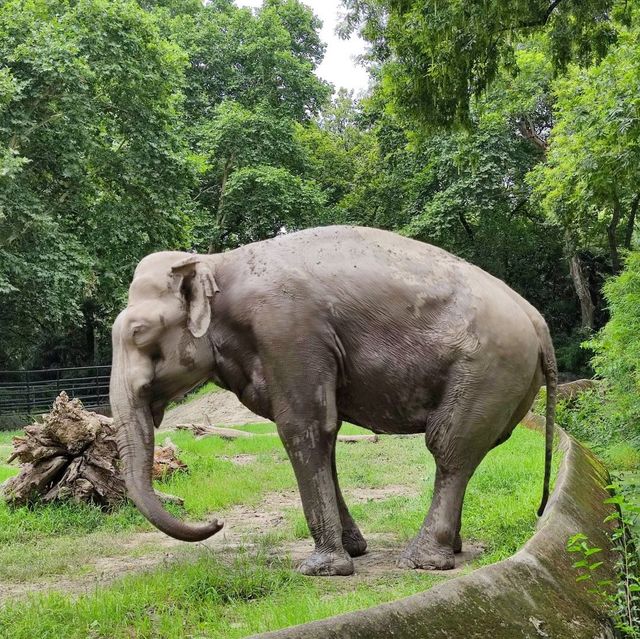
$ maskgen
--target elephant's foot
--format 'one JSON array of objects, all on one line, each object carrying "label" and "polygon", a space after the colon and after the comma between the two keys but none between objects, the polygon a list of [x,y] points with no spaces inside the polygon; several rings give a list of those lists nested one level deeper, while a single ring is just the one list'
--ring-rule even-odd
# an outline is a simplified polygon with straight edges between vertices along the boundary
[{"label": "elephant's foot", "polygon": [[367,543],[359,529],[357,527],[343,530],[342,537],[342,543],[344,548],[351,557],[358,557],[366,553]]},{"label": "elephant's foot", "polygon": [[425,540],[421,541],[415,539],[402,554],[398,561],[398,567],[408,569],[443,570],[449,570],[455,567],[454,551],[451,547],[447,547],[435,544],[434,542]]},{"label": "elephant's foot", "polygon": [[345,553],[321,553],[316,551],[306,559],[302,563],[298,568],[299,572],[305,575],[312,576],[347,576],[353,574],[354,570],[354,565],[350,556]]},{"label": "elephant's foot", "polygon": [[457,534],[454,541],[453,548],[453,552],[457,554],[462,552],[462,540],[460,534]]}]

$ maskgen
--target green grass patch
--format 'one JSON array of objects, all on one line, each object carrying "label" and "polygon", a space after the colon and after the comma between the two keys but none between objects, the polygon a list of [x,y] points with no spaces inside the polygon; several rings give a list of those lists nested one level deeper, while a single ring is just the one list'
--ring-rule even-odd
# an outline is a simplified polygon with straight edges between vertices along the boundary
[{"label": "green grass patch", "polygon": [[14,465],[9,465],[5,462],[10,456],[12,452],[12,441],[13,437],[22,434],[22,431],[9,431],[7,432],[0,432],[0,484],[10,477],[18,473],[18,468]]},{"label": "green grass patch", "polygon": [[297,574],[288,560],[274,559],[263,549],[257,552],[239,552],[231,562],[227,563],[209,554],[199,554],[196,560],[156,570],[152,574],[127,578],[117,585],[76,599],[57,594],[32,597],[31,601],[11,604],[0,610],[0,636],[21,639],[66,637],[70,639],[98,638],[161,637],[165,639],[177,639],[185,636],[239,638],[268,629],[276,629],[292,625],[304,620],[324,617],[370,606],[423,590],[442,580],[440,575],[412,573],[383,577],[354,588],[350,579],[310,579]]},{"label": "green grass patch", "polygon": [[607,447],[599,451],[606,462],[608,467],[613,470],[619,470],[636,471],[640,470],[640,450],[631,444],[624,442],[618,442]]},{"label": "green grass patch", "polygon": [[96,556],[115,556],[127,554],[129,550],[121,544],[117,536],[106,532],[100,532],[79,536],[70,536],[64,535],[46,539],[36,539],[25,542],[13,543],[2,549],[2,562],[0,562],[0,581],[11,582],[25,582],[67,574],[77,574],[82,572],[84,567],[89,568]]},{"label": "green grass patch", "polygon": [[[286,525],[275,531],[246,539],[260,550],[214,552],[191,549],[175,563],[78,597],[56,594],[40,595],[0,609],[0,637],[142,637],[225,637],[231,639],[366,607],[424,590],[449,576],[440,574],[404,572],[366,579],[308,579],[297,574],[289,561],[273,554],[285,541],[309,536],[300,508],[291,508],[286,515]],[[65,505],[11,511],[0,504],[0,551],[3,557],[0,580],[17,581],[83,572],[93,556],[114,556],[126,551],[117,547],[127,531],[149,527],[131,505],[109,515],[89,506]],[[429,505],[435,468],[421,438],[382,437],[378,443],[338,444],[337,458],[340,480],[352,512],[365,533],[387,533],[383,546],[404,544],[417,533]],[[235,504],[257,505],[268,492],[296,489],[293,472],[279,438],[267,436],[227,441],[216,437],[197,440],[187,431],[170,433],[191,471],[159,484],[159,489],[185,498],[185,508],[172,508],[178,515],[199,519],[212,512],[222,515]],[[463,538],[482,543],[486,550],[473,566],[494,562],[512,554],[533,534],[542,484],[544,443],[539,434],[518,427],[510,440],[490,453],[474,475],[467,492],[463,520]],[[367,492],[395,486],[411,487],[386,498],[364,501]],[[257,434],[275,431],[271,423],[243,427]],[[232,463],[235,455],[252,455],[253,461],[240,467]],[[359,502],[355,504],[348,491],[358,489]],[[349,426],[341,432],[360,433],[364,430]]]},{"label": "green grass patch", "polygon": [[12,431],[0,431],[0,449],[2,452],[5,448],[10,449],[12,443],[13,437],[23,434],[23,430],[16,430]]}]

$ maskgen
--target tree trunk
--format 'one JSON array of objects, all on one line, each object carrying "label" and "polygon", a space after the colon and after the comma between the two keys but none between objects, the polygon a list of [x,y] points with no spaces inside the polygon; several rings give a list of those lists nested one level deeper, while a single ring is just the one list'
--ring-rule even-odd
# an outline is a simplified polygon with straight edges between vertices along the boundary
[{"label": "tree trunk", "polygon": [[617,242],[617,231],[621,216],[621,204],[616,193],[613,198],[613,209],[611,221],[607,227],[607,235],[612,269],[614,274],[618,274],[620,271],[620,261]]},{"label": "tree trunk", "polygon": [[595,308],[592,299],[587,279],[583,270],[581,261],[579,255],[573,250],[570,257],[570,274],[580,303],[582,320],[581,325],[583,329],[593,330],[594,326],[594,312]]},{"label": "tree trunk", "polygon": [[[235,159],[235,155],[233,152],[226,160],[223,170],[220,189],[220,195],[216,211],[216,225],[218,229],[221,229],[224,221],[224,216],[223,207],[226,184],[232,168]],[[219,238],[211,240],[208,251],[209,254],[220,252],[222,248],[220,245]]]},{"label": "tree trunk", "polygon": [[519,131],[524,138],[528,140],[544,153],[546,155],[548,147],[547,140],[540,135],[535,129],[535,128],[529,119],[523,116],[518,119],[517,124]]},{"label": "tree trunk", "polygon": [[459,212],[458,216],[461,223],[467,235],[472,242],[474,242],[475,238],[473,229],[462,212]]},{"label": "tree trunk", "polygon": [[640,193],[638,193],[633,200],[631,205],[630,212],[625,231],[625,235],[624,246],[627,250],[630,250],[633,237],[634,228],[637,215],[638,207],[640,203]]}]

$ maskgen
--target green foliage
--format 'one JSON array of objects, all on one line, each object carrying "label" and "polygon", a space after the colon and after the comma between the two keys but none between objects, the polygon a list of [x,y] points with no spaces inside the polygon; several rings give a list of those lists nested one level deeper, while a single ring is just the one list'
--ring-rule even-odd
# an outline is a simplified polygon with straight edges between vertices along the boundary
[{"label": "green foliage", "polygon": [[[305,156],[295,129],[318,113],[331,89],[313,73],[325,50],[318,37],[319,22],[308,8],[295,0],[268,0],[258,12],[240,9],[228,0],[204,4],[187,0],[136,1],[79,0],[11,0],[0,4],[0,307],[0,368],[109,361],[111,323],[122,304],[135,265],[144,255],[159,249],[223,249],[247,240],[273,236],[286,223],[288,229],[311,224],[325,215],[323,196],[305,176]],[[240,199],[246,195],[252,200],[252,228],[244,230]],[[261,204],[270,218],[260,220]]]},{"label": "green foliage", "polygon": [[638,390],[640,383],[640,253],[633,252],[629,254],[624,271],[618,276],[609,280],[604,289],[611,315],[609,322],[587,345],[595,354],[592,360],[593,369],[603,380],[598,388],[582,394],[576,405],[569,410],[559,412],[560,423],[582,438],[604,448],[619,442],[625,442],[640,449],[640,405]]},{"label": "green foliage", "polygon": [[581,558],[573,563],[573,568],[579,571],[576,581],[585,583],[591,593],[595,595],[613,620],[615,628],[627,639],[640,639],[640,556],[633,537],[640,532],[640,504],[637,500],[636,485],[618,483],[607,487],[615,493],[605,503],[614,504],[615,510],[604,522],[614,521],[616,526],[610,536],[613,550],[617,557],[615,565],[618,579],[614,584],[608,579],[599,579],[598,568],[604,564],[601,558],[602,549],[592,546],[586,536],[581,533],[574,535],[568,540],[567,547],[568,552],[578,554]]},{"label": "green foliage", "polygon": [[572,67],[566,77],[555,83],[555,122],[546,161],[529,178],[541,197],[544,209],[557,220],[579,246],[602,246],[609,250],[613,273],[621,269],[618,245],[630,248],[640,193],[637,188],[640,160],[637,144],[640,129],[638,125],[640,81],[640,51],[637,29],[622,31],[618,42],[600,64],[587,69]]},{"label": "green foliage", "polygon": [[154,21],[132,1],[86,0],[78,3],[13,0],[0,6],[0,57],[4,64],[0,82],[0,133],[2,137],[0,179],[0,333],[5,339],[0,357],[3,365],[26,363],[52,336],[84,321],[90,350],[96,333],[109,329],[102,316],[112,317],[134,265],[141,256],[157,248],[181,244],[185,219],[181,209],[191,177],[182,142],[175,130],[180,109],[180,89],[186,59],[178,48],[161,38]]},{"label": "green foliage", "polygon": [[343,0],[349,12],[344,27],[347,32],[361,26],[361,33],[372,45],[371,57],[382,63],[382,89],[397,110],[410,114],[425,123],[439,125],[470,121],[471,99],[481,95],[498,76],[502,68],[510,69],[515,74],[519,70],[514,54],[519,42],[532,32],[544,31],[548,36],[550,57],[556,70],[563,70],[572,59],[585,65],[602,57],[617,34],[611,22],[612,11],[627,18],[626,3],[609,0],[569,0],[550,2],[546,0],[503,0],[459,2],[443,2],[439,0]]},{"label": "green foliage", "polygon": [[558,370],[563,371],[570,371],[574,374],[582,378],[591,378],[594,373],[591,363],[591,358],[593,354],[584,344],[584,339],[590,335],[582,329],[577,329],[564,334],[556,335],[554,341]]},{"label": "green foliage", "polygon": [[637,423],[640,416],[640,404],[638,391],[640,387],[640,252],[632,252],[628,257],[625,270],[617,277],[609,280],[605,286],[605,295],[608,302],[611,318],[601,332],[589,344],[596,354],[593,360],[593,365],[597,373],[606,379],[609,387],[608,396],[629,424]]},{"label": "green foliage", "polygon": [[313,226],[324,207],[324,198],[322,193],[313,182],[306,181],[290,173],[287,169],[263,165],[238,169],[228,180],[221,214],[222,224],[226,232],[224,242],[235,246],[275,236],[281,229],[294,230],[307,226]]},{"label": "green foliage", "polygon": [[[198,184],[193,193],[195,223],[191,245],[200,250],[220,251],[246,242],[272,237],[285,225],[291,230],[323,220],[324,204],[314,185],[304,181],[305,154],[296,134],[297,128],[319,112],[329,95],[329,86],[312,73],[323,57],[324,47],[318,36],[319,22],[308,8],[294,0],[269,0],[256,12],[237,8],[230,2],[212,2],[195,14],[181,13],[168,22],[167,34],[187,52],[190,62],[186,75],[185,102],[187,121],[185,130],[198,171]],[[241,210],[244,195],[249,199],[252,210]]]}]

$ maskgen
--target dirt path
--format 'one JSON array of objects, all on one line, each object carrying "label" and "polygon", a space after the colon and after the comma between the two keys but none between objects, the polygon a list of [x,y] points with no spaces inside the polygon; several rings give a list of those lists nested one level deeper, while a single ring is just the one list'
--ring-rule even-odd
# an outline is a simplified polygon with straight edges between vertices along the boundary
[{"label": "dirt path", "polygon": [[200,424],[205,423],[205,414],[213,425],[241,425],[251,423],[259,423],[268,421],[250,411],[242,405],[232,392],[222,390],[204,395],[186,403],[179,405],[167,412],[161,425],[161,430],[173,429],[177,424],[192,423]]},{"label": "dirt path", "polygon": [[[226,523],[223,531],[206,541],[198,544],[190,544],[178,541],[158,532],[139,533],[118,537],[119,555],[97,557],[89,566],[83,566],[84,576],[53,576],[48,580],[14,583],[8,582],[0,583],[0,603],[21,598],[30,594],[56,591],[77,595],[94,592],[97,587],[109,584],[127,575],[138,574],[178,561],[184,561],[198,556],[200,552],[213,550],[222,555],[231,555],[240,547],[250,547],[257,541],[256,537],[281,530],[286,525],[285,510],[301,507],[299,495],[296,491],[269,494],[256,506],[238,505],[228,510],[221,518]],[[367,554],[355,560],[356,574],[349,581],[353,587],[353,579],[362,581],[397,572],[396,562],[403,547],[391,534],[366,534],[370,546]],[[355,489],[345,492],[350,503],[385,500],[393,496],[414,494],[415,487],[398,485],[377,489]],[[282,543],[270,552],[275,556],[283,558],[290,557],[296,564],[310,553],[313,545],[310,538]],[[469,544],[456,559],[456,569],[447,572],[446,576],[454,576],[483,551],[480,545]]]}]

